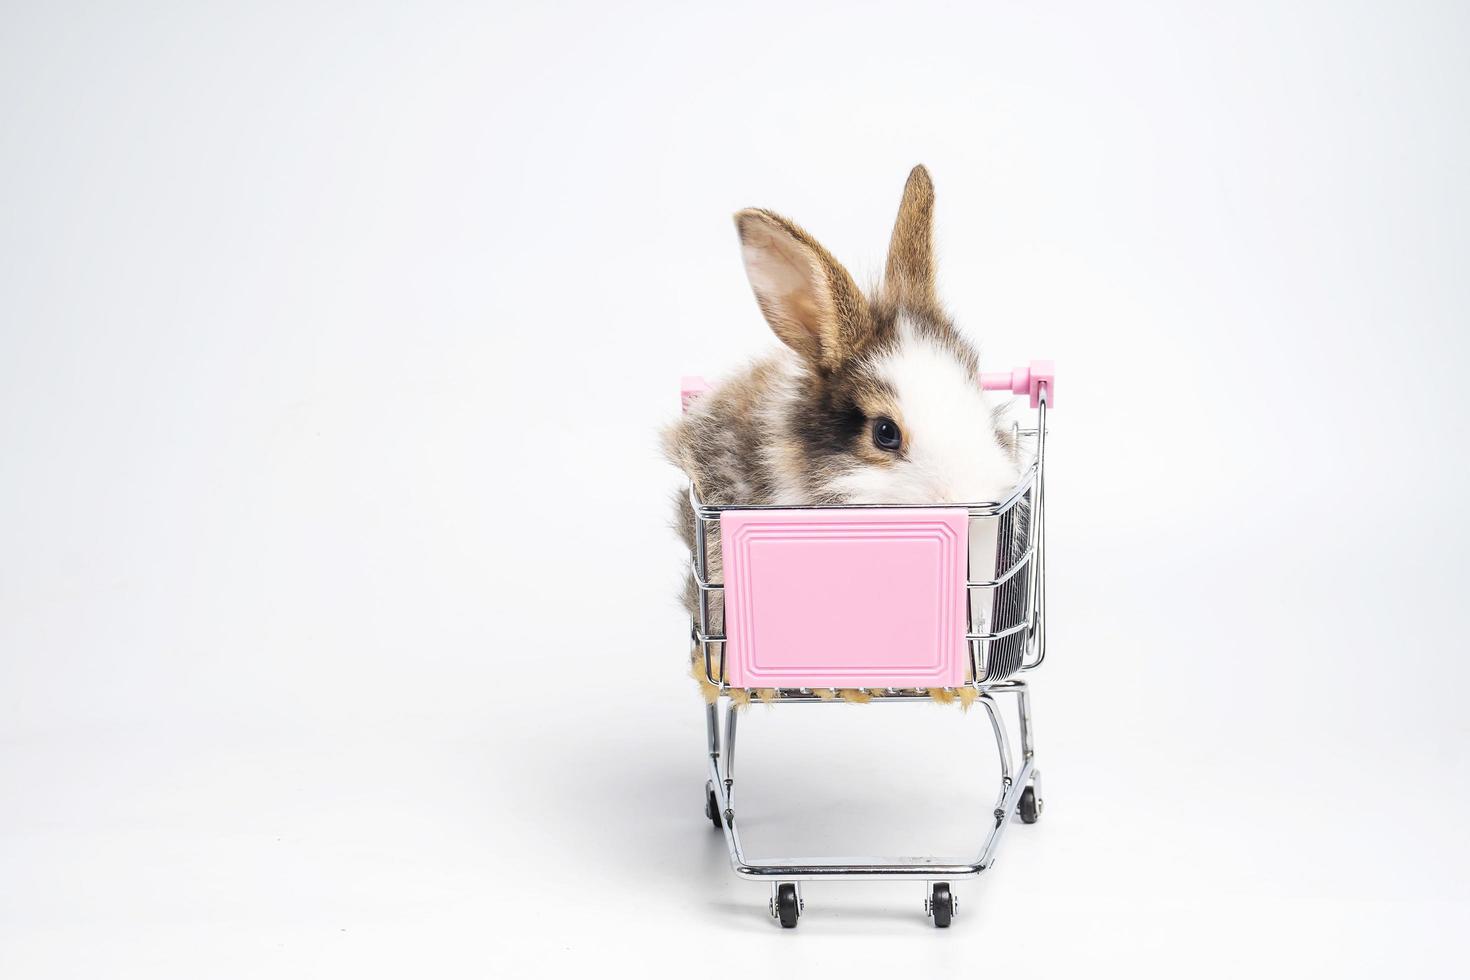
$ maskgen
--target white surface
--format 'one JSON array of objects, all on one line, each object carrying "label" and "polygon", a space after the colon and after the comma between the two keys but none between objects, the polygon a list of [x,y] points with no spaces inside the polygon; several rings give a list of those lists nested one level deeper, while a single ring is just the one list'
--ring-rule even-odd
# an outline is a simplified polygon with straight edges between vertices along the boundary
[{"label": "white surface", "polygon": [[[895,973],[968,961],[994,976],[1457,975],[1470,903],[1464,644],[1467,246],[1467,15],[1454,4],[994,5],[566,7],[140,4],[7,6],[0,36],[0,976],[553,976],[617,968],[694,974],[714,952],[744,956],[745,969]],[[962,887],[962,919],[945,935],[925,925],[917,886],[811,885],[802,928],[784,935],[763,918],[764,889],[735,881],[702,814],[701,713],[681,665],[677,548],[664,525],[674,474],[658,460],[652,432],[676,411],[679,374],[726,369],[770,342],[745,285],[729,213],[753,204],[799,219],[860,276],[876,273],[905,173],[922,160],[936,177],[944,292],[997,369],[1039,355],[1062,366],[1051,485],[1052,657],[1035,684],[1048,810],[1039,826],[1015,828],[992,878]],[[991,790],[964,791],[984,722],[926,708],[879,707],[834,718],[755,714],[742,749],[753,842],[916,847],[955,841]],[[576,698],[575,676],[611,663],[624,678],[617,698]]]}]

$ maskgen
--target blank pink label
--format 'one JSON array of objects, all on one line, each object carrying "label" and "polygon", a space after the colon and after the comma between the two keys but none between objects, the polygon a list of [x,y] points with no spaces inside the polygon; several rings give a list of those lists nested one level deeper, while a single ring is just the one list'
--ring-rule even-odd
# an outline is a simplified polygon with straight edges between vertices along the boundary
[{"label": "blank pink label", "polygon": [[740,687],[954,687],[965,681],[966,512],[961,509],[926,508],[864,511],[841,510],[727,511],[720,517],[724,561],[728,683]]}]

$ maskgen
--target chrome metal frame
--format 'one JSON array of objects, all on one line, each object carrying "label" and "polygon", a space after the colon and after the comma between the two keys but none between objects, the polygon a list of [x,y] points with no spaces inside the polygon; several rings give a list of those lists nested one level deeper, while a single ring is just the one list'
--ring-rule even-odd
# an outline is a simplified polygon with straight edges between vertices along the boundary
[{"label": "chrome metal frame", "polygon": [[[707,772],[714,788],[732,867],[740,878],[781,882],[839,878],[853,879],[940,880],[974,878],[993,865],[1003,836],[1027,786],[1034,786],[1039,797],[1041,776],[1035,766],[1028,684],[1018,679],[987,686],[976,700],[983,707],[994,734],[1001,767],[1001,787],[992,812],[987,836],[977,856],[969,860],[926,857],[862,858],[746,858],[740,839],[735,804],[733,765],[739,707],[725,699],[723,710],[718,702],[706,706],[709,759]],[[995,694],[1015,694],[1021,737],[1020,756],[1013,757],[1007,730]],[[930,695],[910,692],[876,699],[872,704],[928,700]],[[848,702],[822,699],[809,694],[781,698],[779,703],[840,704]],[[724,725],[723,743],[720,733],[722,713]]]},{"label": "chrome metal frame", "polygon": [[[1040,774],[1035,765],[1029,687],[1017,675],[1033,670],[1045,660],[1045,459],[1047,391],[1041,388],[1035,428],[1013,430],[1024,452],[1029,447],[1031,459],[1015,489],[1000,502],[950,505],[967,509],[972,537],[979,522],[994,521],[998,545],[995,567],[978,580],[972,566],[966,580],[968,596],[989,593],[993,598],[989,628],[976,628],[973,601],[966,603],[970,689],[990,723],[1000,760],[1001,784],[980,851],[972,858],[748,858],[742,847],[735,801],[734,756],[740,706],[732,700],[724,669],[723,588],[718,569],[719,518],[725,510],[771,509],[766,507],[707,505],[689,490],[695,530],[691,570],[699,591],[698,611],[691,624],[691,637],[702,658],[705,678],[721,695],[707,709],[708,769],[733,870],[742,878],[780,883],[819,879],[885,879],[939,881],[976,877],[994,865],[999,845],[1028,785],[1040,801]],[[843,699],[805,689],[760,691],[762,701],[773,704],[842,704]],[[1015,696],[1020,754],[1014,756],[997,698],[1002,695]],[[874,692],[870,704],[927,701],[936,692],[890,688]],[[879,509],[898,505],[857,505],[852,509]]]}]

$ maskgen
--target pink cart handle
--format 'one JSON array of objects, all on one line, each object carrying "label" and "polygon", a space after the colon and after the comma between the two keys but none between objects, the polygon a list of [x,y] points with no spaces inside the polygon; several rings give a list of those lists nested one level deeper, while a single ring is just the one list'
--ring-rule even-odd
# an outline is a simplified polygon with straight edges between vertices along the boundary
[{"label": "pink cart handle", "polygon": [[692,402],[698,397],[711,389],[711,385],[701,376],[682,376],[681,381],[681,406],[683,411],[687,412]]},{"label": "pink cart handle", "polygon": [[1031,408],[1038,408],[1041,389],[1045,389],[1048,408],[1055,408],[1055,371],[1054,362],[1047,360],[1032,360],[1028,366],[1018,367],[1009,372],[980,372],[981,387],[986,390],[1007,391],[1016,395],[1028,395]]},{"label": "pink cart handle", "polygon": [[[981,387],[986,390],[1006,391],[1016,395],[1028,395],[1032,409],[1038,407],[1041,389],[1045,388],[1048,408],[1055,408],[1055,371],[1054,362],[1047,360],[1032,360],[1028,366],[1018,367],[1009,372],[980,372]],[[701,376],[684,376],[681,380],[681,407],[686,413],[692,402],[701,395],[710,390],[711,386]]]}]

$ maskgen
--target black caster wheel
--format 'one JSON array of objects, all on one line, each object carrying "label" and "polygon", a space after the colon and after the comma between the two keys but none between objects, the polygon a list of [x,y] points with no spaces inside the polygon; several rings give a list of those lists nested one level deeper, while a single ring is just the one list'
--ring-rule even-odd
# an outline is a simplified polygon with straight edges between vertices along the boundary
[{"label": "black caster wheel", "polygon": [[706,781],[706,800],[705,813],[712,823],[715,829],[722,829],[722,824],[717,795],[714,790],[712,782]]},{"label": "black caster wheel", "polygon": [[927,902],[928,912],[936,928],[949,928],[956,913],[957,903],[951,892],[947,882],[939,882],[932,885],[931,893]]},{"label": "black caster wheel", "polygon": [[783,883],[778,885],[776,893],[772,900],[772,911],[783,929],[792,929],[796,927],[801,913],[801,901],[799,897],[796,884],[792,883]]},{"label": "black caster wheel", "polygon": [[1036,794],[1034,785],[1028,785],[1024,790],[1019,802],[1018,811],[1021,821],[1026,824],[1033,824],[1038,822],[1042,805]]}]

